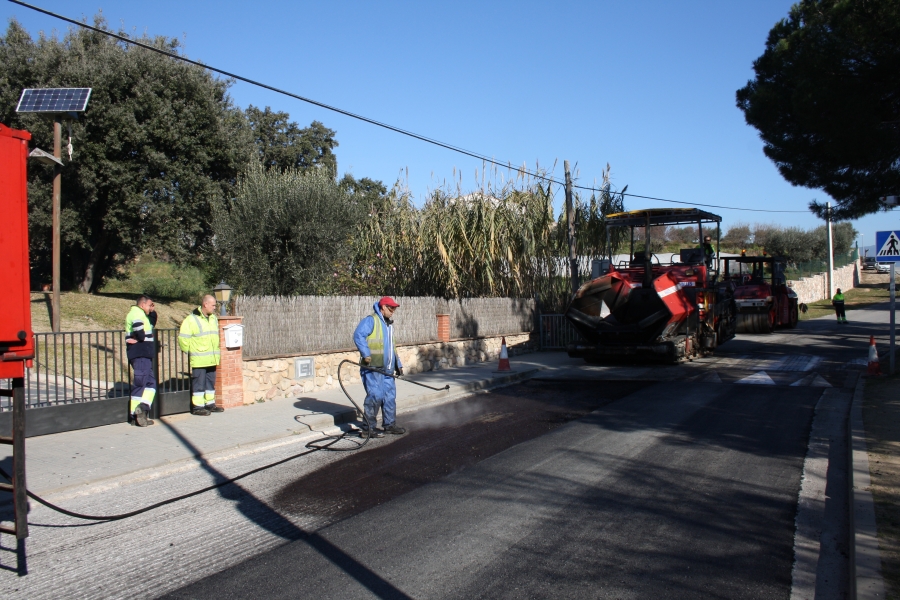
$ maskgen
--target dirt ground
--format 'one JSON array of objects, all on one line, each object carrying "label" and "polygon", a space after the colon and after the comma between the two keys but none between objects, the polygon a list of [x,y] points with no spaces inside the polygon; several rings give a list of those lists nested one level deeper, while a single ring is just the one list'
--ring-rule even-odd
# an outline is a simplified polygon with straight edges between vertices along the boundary
[{"label": "dirt ground", "polygon": [[900,599],[900,374],[888,377],[871,377],[866,380],[863,410],[868,448],[872,490],[876,505],[876,521],[881,549],[883,574],[885,579],[887,598]]}]

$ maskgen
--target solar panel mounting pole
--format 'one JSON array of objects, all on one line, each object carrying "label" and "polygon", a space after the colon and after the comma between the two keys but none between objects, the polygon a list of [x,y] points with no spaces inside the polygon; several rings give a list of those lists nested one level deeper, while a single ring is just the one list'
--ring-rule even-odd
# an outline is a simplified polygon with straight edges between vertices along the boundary
[{"label": "solar panel mounting pole", "polygon": [[[52,204],[52,326],[52,332],[60,332],[60,237],[61,189],[61,168],[58,163],[54,168]],[[53,148],[54,156],[57,160],[61,160],[61,122],[58,115],[54,115],[54,144]]]},{"label": "solar panel mounting pole", "polygon": [[41,162],[53,161],[54,167],[52,202],[52,274],[51,327],[54,332],[60,332],[60,266],[61,246],[60,225],[61,215],[61,123],[62,114],[74,116],[85,111],[91,92],[91,88],[24,88],[16,109],[16,113],[40,113],[52,115],[54,124],[54,146],[52,159],[42,151],[35,149],[30,156],[36,158]]}]

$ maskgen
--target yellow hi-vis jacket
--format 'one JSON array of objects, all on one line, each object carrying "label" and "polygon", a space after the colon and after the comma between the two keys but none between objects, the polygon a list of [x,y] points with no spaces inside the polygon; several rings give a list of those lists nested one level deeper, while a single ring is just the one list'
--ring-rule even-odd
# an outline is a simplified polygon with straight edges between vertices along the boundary
[{"label": "yellow hi-vis jacket", "polygon": [[207,317],[203,313],[200,306],[184,319],[181,326],[178,340],[181,350],[190,354],[190,368],[199,368],[220,365],[219,331],[217,316],[213,313]]}]

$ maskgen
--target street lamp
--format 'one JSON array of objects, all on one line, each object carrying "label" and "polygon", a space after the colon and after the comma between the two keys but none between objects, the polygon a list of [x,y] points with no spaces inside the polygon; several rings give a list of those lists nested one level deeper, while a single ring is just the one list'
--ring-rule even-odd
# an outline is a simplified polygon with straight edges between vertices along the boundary
[{"label": "street lamp", "polygon": [[230,299],[232,294],[233,288],[231,287],[222,280],[213,290],[215,298],[221,305],[220,312],[220,316],[226,316],[226,306]]}]

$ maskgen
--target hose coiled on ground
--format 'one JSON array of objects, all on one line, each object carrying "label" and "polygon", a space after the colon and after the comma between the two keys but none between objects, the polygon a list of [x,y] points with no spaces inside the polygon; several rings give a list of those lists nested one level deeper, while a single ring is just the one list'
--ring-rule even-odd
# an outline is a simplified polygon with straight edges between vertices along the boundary
[{"label": "hose coiled on ground", "polygon": [[[442,388],[433,387],[419,382],[412,381],[376,368],[361,365],[345,359],[339,364],[337,374],[340,388],[353,405],[357,413],[366,423],[365,434],[361,442],[347,438],[350,432],[343,432],[339,435],[325,436],[307,443],[305,451],[253,469],[223,481],[125,513],[99,516],[83,514],[65,509],[54,504],[27,490],[28,497],[50,509],[73,518],[94,521],[116,521],[136,516],[166,505],[190,498],[231,484],[254,474],[321,450],[338,451],[353,451],[361,449],[370,440],[374,425],[369,423],[365,413],[347,391],[341,378],[341,368],[346,363],[396,379],[400,379],[416,385],[437,391],[449,390],[449,384]],[[353,442],[353,446],[348,448],[332,447],[343,439]],[[0,473],[7,481],[12,481],[11,476],[0,467]],[[320,444],[327,440],[325,445]]]}]

